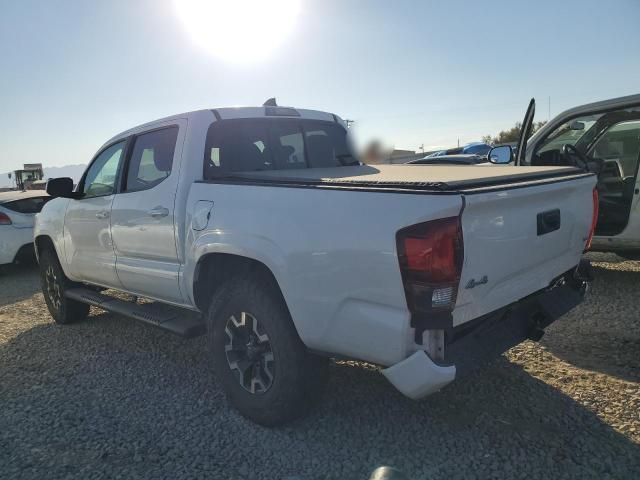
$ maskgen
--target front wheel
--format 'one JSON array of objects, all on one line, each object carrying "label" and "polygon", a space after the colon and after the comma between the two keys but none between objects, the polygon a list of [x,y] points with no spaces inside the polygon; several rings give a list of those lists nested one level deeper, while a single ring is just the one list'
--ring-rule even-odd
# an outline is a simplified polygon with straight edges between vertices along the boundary
[{"label": "front wheel", "polygon": [[40,272],[41,284],[44,298],[50,313],[56,323],[61,324],[67,324],[83,320],[87,318],[90,309],[89,305],[69,299],[65,295],[66,290],[73,287],[73,283],[65,276],[61,266],[55,253],[49,248],[45,248],[40,256]]},{"label": "front wheel", "polygon": [[277,287],[267,275],[256,273],[254,275],[232,279],[215,293],[211,301],[208,313],[208,335],[209,353],[217,379],[221,383],[230,404],[246,417],[265,426],[279,425],[303,415],[320,396],[328,375],[328,359],[310,353],[300,339]]}]

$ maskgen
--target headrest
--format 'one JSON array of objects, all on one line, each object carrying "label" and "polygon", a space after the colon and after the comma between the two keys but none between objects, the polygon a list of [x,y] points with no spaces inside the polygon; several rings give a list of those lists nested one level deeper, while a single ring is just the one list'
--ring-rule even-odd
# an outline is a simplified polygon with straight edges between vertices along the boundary
[{"label": "headrest", "polygon": [[312,135],[307,138],[307,143],[310,154],[309,157],[312,163],[311,167],[331,167],[336,165],[335,160],[333,146],[331,139],[327,136],[323,135]]},{"label": "headrest", "polygon": [[262,170],[265,168],[263,156],[261,151],[254,143],[233,143],[225,149],[222,149],[221,154],[223,161],[222,165],[226,171],[251,171]]}]

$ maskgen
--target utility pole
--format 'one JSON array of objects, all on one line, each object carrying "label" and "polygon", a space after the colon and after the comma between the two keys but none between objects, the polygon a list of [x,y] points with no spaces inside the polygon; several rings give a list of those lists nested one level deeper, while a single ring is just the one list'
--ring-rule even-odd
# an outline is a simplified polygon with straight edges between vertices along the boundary
[{"label": "utility pole", "polygon": [[420,149],[423,154],[424,152],[424,143],[422,143],[419,147],[419,151]]},{"label": "utility pole", "polygon": [[460,147],[460,141],[458,136],[457,141],[457,147]]},{"label": "utility pole", "polygon": [[350,119],[345,119],[345,121],[347,128],[350,128],[353,123],[355,123],[355,121]]},{"label": "utility pole", "polygon": [[550,96],[548,98],[548,119],[547,121],[551,120],[550,119],[550,107],[551,103]]}]

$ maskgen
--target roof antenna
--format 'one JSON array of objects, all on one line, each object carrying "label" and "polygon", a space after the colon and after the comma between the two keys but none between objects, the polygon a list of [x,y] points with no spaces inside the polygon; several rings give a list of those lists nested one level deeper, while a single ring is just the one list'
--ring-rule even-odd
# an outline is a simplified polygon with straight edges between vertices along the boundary
[{"label": "roof antenna", "polygon": [[264,102],[263,106],[277,107],[276,99],[277,98],[273,97]]}]

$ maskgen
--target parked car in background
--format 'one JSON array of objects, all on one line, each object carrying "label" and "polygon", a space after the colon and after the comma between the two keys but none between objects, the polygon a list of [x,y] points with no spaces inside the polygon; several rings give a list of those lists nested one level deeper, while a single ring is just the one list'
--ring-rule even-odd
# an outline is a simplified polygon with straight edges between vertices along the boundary
[{"label": "parked car in background", "polygon": [[526,142],[526,153],[520,156],[517,164],[539,166],[555,166],[578,165],[598,173],[597,191],[599,211],[591,250],[613,251],[630,258],[640,258],[640,179],[638,175],[640,160],[640,95],[632,95],[575,107],[560,114],[550,121]]},{"label": "parked car in background", "polygon": [[433,152],[425,156],[425,158],[430,158],[435,157],[442,156],[447,154],[447,151],[445,150],[441,150],[439,151]]},{"label": "parked car in background", "polygon": [[33,237],[34,217],[36,213],[40,212],[45,203],[50,200],[50,196],[43,191],[10,191],[0,193],[0,265],[33,258]]},{"label": "parked car in background", "polygon": [[474,142],[466,145],[462,147],[462,154],[471,154],[478,155],[486,157],[490,150],[491,150],[492,146],[482,142]]},{"label": "parked car in background", "polygon": [[456,155],[426,156],[420,159],[410,161],[406,164],[436,165],[439,164],[462,165],[475,165],[488,163],[487,157],[474,154],[458,154]]},{"label": "parked car in background", "polygon": [[455,147],[430,153],[425,158],[439,157],[443,156],[456,155],[475,155],[486,156],[490,150],[491,150],[492,146],[482,142],[473,142],[465,145],[461,147]]},{"label": "parked car in background", "polygon": [[[267,107],[206,109],[158,120],[118,134],[100,148],[74,191],[71,178],[50,180],[46,191],[55,196],[37,216],[35,236],[45,301],[54,320],[62,325],[84,319],[91,305],[128,316],[185,336],[208,334],[209,360],[231,405],[253,420],[266,425],[279,424],[304,413],[309,403],[318,398],[328,373],[328,356],[348,357],[381,365],[386,378],[405,395],[417,399],[436,391],[526,338],[539,339],[545,327],[582,301],[588,280],[588,262],[580,259],[591,238],[595,177],[576,168],[495,166],[491,168],[450,166],[362,165],[354,155],[345,122],[331,113],[274,106],[272,101]],[[155,300],[141,304],[97,291],[96,285]]]}]

